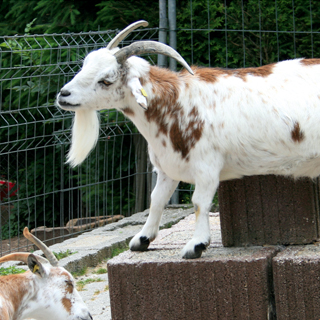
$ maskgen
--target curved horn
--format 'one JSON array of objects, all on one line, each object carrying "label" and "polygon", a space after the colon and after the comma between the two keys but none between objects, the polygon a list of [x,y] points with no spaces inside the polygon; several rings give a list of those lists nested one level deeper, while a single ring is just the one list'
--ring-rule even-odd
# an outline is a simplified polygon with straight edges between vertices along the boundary
[{"label": "curved horn", "polygon": [[17,252],[19,253],[15,253],[9,254],[5,256],[0,258],[0,263],[1,263],[9,261],[20,261],[25,263],[26,264],[27,264],[28,256],[31,254],[29,253],[25,253]]},{"label": "curved horn", "polygon": [[143,20],[141,20],[131,24],[128,26],[114,37],[109,43],[106,48],[109,50],[118,46],[119,43],[125,38],[126,38],[129,33],[135,29],[141,26],[147,27],[148,26],[148,22]]},{"label": "curved horn", "polygon": [[55,267],[58,266],[58,261],[57,259],[49,248],[41,241],[29,232],[28,228],[26,227],[25,226],[23,233],[26,239],[27,239],[37,246],[44,254],[49,261],[51,265]]},{"label": "curved horn", "polygon": [[140,41],[132,43],[132,44],[121,49],[114,54],[119,64],[123,64],[128,58],[134,55],[138,55],[147,53],[158,54],[162,54],[171,57],[177,61],[187,69],[190,74],[194,74],[192,70],[185,60],[181,56],[178,52],[171,47],[165,44],[159,42],[153,41]]},{"label": "curved horn", "polygon": [[[28,264],[28,258],[31,253],[17,252],[19,253],[12,253],[0,258],[0,263],[11,261],[20,261],[26,263],[24,264]],[[37,255],[37,259],[42,263],[48,263],[48,260],[42,257]]]}]

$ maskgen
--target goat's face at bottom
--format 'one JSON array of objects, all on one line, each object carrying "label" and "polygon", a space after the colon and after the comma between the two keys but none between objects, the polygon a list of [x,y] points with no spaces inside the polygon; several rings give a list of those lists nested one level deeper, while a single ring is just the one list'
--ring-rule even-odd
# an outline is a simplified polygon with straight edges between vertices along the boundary
[{"label": "goat's face at bottom", "polygon": [[[33,275],[35,278],[34,283],[37,288],[33,301],[24,311],[24,312],[28,313],[28,311],[36,312],[37,315],[43,314],[43,319],[48,320],[60,319],[73,320],[88,320],[92,319],[87,307],[85,305],[75,286],[74,280],[70,273],[61,267],[53,267],[49,265],[42,265],[42,271]],[[35,306],[38,302],[39,307]],[[39,315],[37,319],[41,319]]]},{"label": "goat's face at bottom", "polygon": [[62,267],[58,267],[58,261],[49,248],[32,234],[25,227],[24,236],[43,251],[48,260],[35,254],[18,252],[9,254],[0,258],[0,263],[11,261],[20,261],[26,263],[30,270],[22,274],[15,274],[0,277],[0,320],[22,320],[28,318],[34,318],[38,320],[93,320],[87,307],[75,287],[74,279],[70,273]]}]

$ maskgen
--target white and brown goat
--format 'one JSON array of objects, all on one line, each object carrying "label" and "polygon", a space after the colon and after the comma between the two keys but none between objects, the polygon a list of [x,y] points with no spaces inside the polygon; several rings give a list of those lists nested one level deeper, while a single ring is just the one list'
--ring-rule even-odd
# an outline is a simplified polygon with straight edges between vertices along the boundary
[{"label": "white and brown goat", "polygon": [[20,261],[26,263],[30,270],[22,274],[9,275],[0,277],[0,320],[20,320],[28,318],[33,318],[39,320],[93,320],[87,308],[75,287],[74,279],[70,273],[62,267],[58,267],[58,261],[51,251],[38,239],[31,234],[26,226],[24,230],[24,236],[35,244],[38,248],[42,250],[48,260],[40,256],[30,253],[13,253],[0,258],[0,263],[8,261]]},{"label": "white and brown goat", "polygon": [[[98,138],[99,124],[97,110],[114,108],[123,112],[135,125],[148,142],[150,158],[158,174],[156,188],[152,191],[150,214],[144,227],[130,242],[131,250],[146,250],[149,244],[157,235],[163,208],[180,181],[196,184],[192,199],[196,214],[195,236],[185,245],[182,254],[184,258],[198,258],[210,242],[210,232],[208,216],[212,201],[220,181],[253,175],[273,174],[297,177],[305,176],[313,178],[320,175],[320,59],[300,59],[285,61],[255,68],[234,69],[206,68],[190,68],[178,53],[166,45],[151,41],[140,41],[120,49],[115,47],[132,29],[148,23],[141,21],[131,25],[113,39],[107,47],[91,52],[85,59],[81,71],[62,88],[57,98],[57,103],[61,108],[75,112],[73,127],[72,145],[67,160],[73,166],[80,164],[95,145]],[[178,73],[152,66],[146,60],[133,56],[145,53],[162,53],[174,58],[189,70]]]}]

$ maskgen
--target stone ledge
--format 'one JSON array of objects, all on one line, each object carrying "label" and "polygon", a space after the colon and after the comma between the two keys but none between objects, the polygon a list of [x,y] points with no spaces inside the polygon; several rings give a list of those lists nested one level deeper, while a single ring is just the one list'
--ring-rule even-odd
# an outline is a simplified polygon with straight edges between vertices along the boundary
[{"label": "stone ledge", "polygon": [[108,263],[109,286],[111,303],[112,319],[175,319],[179,320],[212,319],[274,319],[274,306],[272,293],[271,266],[271,260],[280,249],[275,247],[224,248],[209,248],[203,258],[192,260],[181,260],[179,249],[150,250],[142,253],[128,251],[112,259]]},{"label": "stone ledge", "polygon": [[212,243],[200,259],[190,260],[181,259],[180,251],[185,243],[191,238],[193,232],[195,218],[194,214],[189,216],[171,228],[160,231],[159,235],[147,252],[134,252],[128,251],[112,259],[108,263],[109,287],[113,320],[122,319],[219,319],[273,319],[274,313],[274,301],[273,297],[271,260],[281,248],[277,247],[223,248],[221,241],[218,213],[212,213],[210,217]]},{"label": "stone ledge", "polygon": [[276,256],[273,260],[275,297],[276,305],[277,319],[285,320],[300,319],[320,319],[320,247],[316,245],[307,245],[305,246],[292,246],[287,248]]}]

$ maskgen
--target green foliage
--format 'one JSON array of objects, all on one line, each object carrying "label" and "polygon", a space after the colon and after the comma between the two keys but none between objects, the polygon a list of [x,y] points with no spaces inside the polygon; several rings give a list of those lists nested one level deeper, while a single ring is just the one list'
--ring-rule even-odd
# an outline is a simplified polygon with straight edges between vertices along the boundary
[{"label": "green foliage", "polygon": [[[30,37],[27,44],[23,38],[4,39],[0,46],[1,117],[8,124],[0,129],[0,143],[8,145],[6,151],[14,150],[1,160],[0,173],[8,172],[12,181],[16,181],[20,188],[17,202],[9,224],[2,226],[2,238],[16,235],[27,223],[33,225],[60,225],[62,219],[59,212],[68,211],[71,205],[67,199],[75,199],[72,205],[84,208],[88,215],[105,214],[109,212],[130,212],[134,206],[134,199],[131,195],[135,162],[131,149],[132,141],[131,133],[137,133],[135,127],[116,111],[103,112],[101,118],[103,130],[111,129],[98,143],[93,153],[79,169],[72,170],[63,165],[67,149],[65,143],[52,142],[52,132],[62,132],[71,125],[71,116],[56,117],[57,112],[54,106],[55,95],[79,67],[79,57],[85,55],[76,48],[61,50],[51,50],[59,45],[50,38]],[[320,7],[316,1],[293,0],[244,0],[179,0],[177,5],[178,50],[188,62],[203,66],[234,67],[256,66],[290,58],[320,56],[320,35],[316,33],[311,35],[309,31],[320,32]],[[102,0],[83,1],[63,0],[52,0],[48,6],[48,0],[3,0],[0,4],[0,35],[79,32],[92,30],[121,29],[136,20],[143,19],[149,21],[151,27],[158,27],[158,1],[140,0],[136,1]],[[190,203],[193,189],[190,185],[182,184],[179,188],[187,191],[180,193],[180,203]],[[67,61],[74,69],[62,76],[58,71],[59,61]],[[75,189],[80,186],[80,191],[58,191]],[[28,50],[40,47],[44,50]]]},{"label": "green foliage", "polygon": [[85,275],[87,271],[87,267],[85,267],[79,270],[74,272],[71,272],[71,273],[75,278],[78,277]]},{"label": "green foliage", "polygon": [[53,253],[58,260],[60,260],[76,253],[78,252],[72,252],[71,250],[67,249],[66,251],[62,252],[63,251],[57,252],[59,253],[53,252]]},{"label": "green foliage", "polygon": [[[320,8],[314,0],[307,3],[303,0],[297,0],[293,2],[289,0],[270,1],[266,0],[249,0],[245,1],[239,0],[226,1],[228,6],[224,6],[225,1],[215,0],[199,0],[191,1],[185,0],[180,2],[177,10],[178,40],[178,50],[187,61],[201,65],[209,65],[209,60],[211,66],[230,67],[234,68],[239,67],[257,66],[296,57],[311,57],[320,55],[319,43],[320,37],[316,34],[311,35],[310,31],[319,31],[320,27],[319,20]],[[190,22],[192,22],[192,30],[190,30]],[[294,15],[292,5],[294,2]],[[312,10],[310,15],[310,5]]]},{"label": "green foliage", "polygon": [[94,273],[99,274],[104,274],[108,272],[109,271],[105,268],[99,268],[99,269],[94,272]]},{"label": "green foliage", "polygon": [[[61,166],[65,156],[64,145],[52,143],[52,132],[63,129],[65,125],[71,125],[71,118],[58,121],[53,118],[56,108],[54,104],[56,94],[66,78],[60,75],[52,76],[58,67],[52,61],[63,58],[63,54],[58,57],[59,51],[45,50],[57,46],[56,42],[49,43],[49,39],[39,38],[29,38],[27,43],[23,38],[10,39],[0,44],[3,51],[0,69],[0,78],[2,93],[2,117],[7,125],[0,127],[0,143],[6,146],[7,156],[5,161],[1,161],[0,170],[8,173],[11,181],[16,181],[19,186],[19,197],[22,201],[17,202],[11,215],[9,224],[2,226],[2,238],[17,235],[29,223],[32,227],[36,225],[50,225],[60,222],[59,214],[61,207],[65,205],[62,195],[58,190],[63,190],[65,186],[71,184],[68,180],[68,168]],[[30,47],[38,49],[40,44],[43,50],[30,50]],[[50,203],[46,208],[45,203]],[[27,28],[31,28],[31,22]],[[16,170],[17,162],[19,170]]]},{"label": "green foliage", "polygon": [[127,244],[125,247],[112,247],[110,259],[128,250],[129,248]]},{"label": "green foliage", "polygon": [[1,267],[0,270],[0,276],[2,276],[14,274],[20,274],[25,272],[27,271],[21,268],[18,268],[14,266],[12,266],[10,267],[5,268]]},{"label": "green foliage", "polygon": [[91,279],[93,278],[87,278],[89,279],[81,280],[77,281],[77,290],[79,291],[83,291],[85,286],[85,285],[96,282],[100,282],[104,281],[100,278]]},{"label": "green foliage", "polygon": [[3,0],[1,4],[0,21],[5,21],[0,23],[0,35],[6,35],[23,34],[26,25],[36,18],[36,23],[28,30],[34,34],[51,33],[84,32],[94,30],[109,30],[120,29],[137,20],[144,19],[150,21],[152,27],[158,26],[158,1],[140,0],[136,1],[102,0],[81,1],[67,0],[50,0],[50,6],[48,0]]},{"label": "green foliage", "polygon": [[[68,79],[68,72],[61,73],[60,68],[74,64],[76,70],[80,64],[78,49],[68,48],[64,50],[54,50],[59,44],[51,37],[40,37],[33,37],[10,39],[0,44],[3,49],[0,71],[0,79],[2,98],[2,117],[7,125],[0,127],[0,144],[10,151],[0,164],[0,172],[6,172],[11,181],[15,181],[19,187],[18,198],[8,224],[1,226],[1,238],[5,239],[19,234],[26,224],[32,227],[44,225],[48,227],[66,223],[70,216],[70,207],[79,214],[94,215],[101,215],[126,212],[131,213],[135,200],[131,193],[134,180],[129,174],[134,172],[134,160],[131,133],[137,132],[133,124],[122,115],[115,111],[102,112],[101,127],[111,131],[112,135],[99,140],[96,148],[81,167],[73,170],[64,164],[67,147],[64,143],[55,142],[56,135],[71,127],[72,116],[65,113],[61,116],[54,104],[56,94]],[[62,66],[55,62],[67,61],[69,63]],[[32,27],[32,22],[26,27],[27,31]],[[75,73],[71,72],[70,77]]]}]

